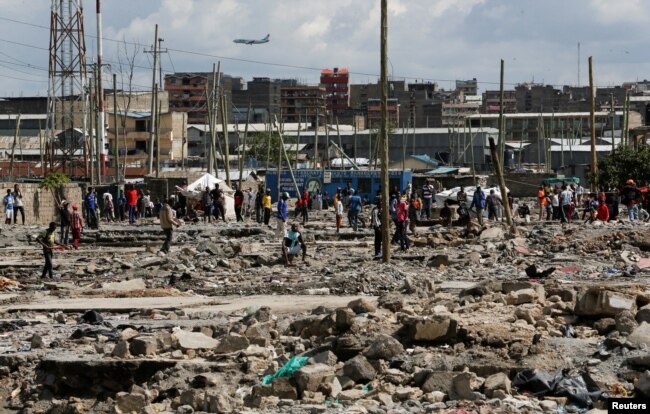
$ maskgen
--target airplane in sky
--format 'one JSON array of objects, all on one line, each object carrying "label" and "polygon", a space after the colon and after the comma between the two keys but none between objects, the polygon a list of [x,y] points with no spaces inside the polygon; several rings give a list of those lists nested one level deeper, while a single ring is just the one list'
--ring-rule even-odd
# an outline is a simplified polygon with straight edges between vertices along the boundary
[{"label": "airplane in sky", "polygon": [[251,45],[255,44],[259,44],[268,43],[270,39],[270,34],[268,34],[262,39],[257,39],[259,40],[251,39],[237,39],[233,40],[234,43]]}]

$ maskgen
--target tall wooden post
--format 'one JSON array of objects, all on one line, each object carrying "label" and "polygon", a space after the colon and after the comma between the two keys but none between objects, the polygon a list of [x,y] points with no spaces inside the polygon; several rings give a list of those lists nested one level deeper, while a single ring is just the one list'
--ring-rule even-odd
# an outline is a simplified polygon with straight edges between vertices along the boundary
[{"label": "tall wooden post", "polygon": [[239,179],[238,186],[241,190],[244,164],[246,154],[247,138],[249,127],[249,122],[250,118],[249,117],[251,109],[251,101],[249,100],[246,123],[245,128],[243,142],[239,156],[240,161],[239,166]]},{"label": "tall wooden post", "polygon": [[389,187],[388,154],[389,150],[388,141],[388,112],[387,108],[388,96],[388,80],[387,61],[388,57],[387,48],[388,21],[387,4],[387,0],[381,0],[381,16],[380,39],[380,57],[381,61],[380,66],[381,100],[381,155],[382,159],[381,166],[381,218],[382,240],[382,262],[389,263],[391,254],[389,208],[389,199],[390,191]]},{"label": "tall wooden post", "polygon": [[591,192],[596,192],[598,188],[597,184],[597,166],[596,147],[595,149],[596,141],[595,110],[595,93],[593,77],[592,57],[588,57],[589,71],[590,100],[590,119],[591,141]]},{"label": "tall wooden post", "polygon": [[224,160],[226,177],[226,182],[227,186],[231,186],[230,174],[229,151],[229,135],[227,119],[226,107],[226,97],[224,93],[221,97],[221,110],[222,120],[224,139],[224,150],[225,156]]},{"label": "tall wooden post", "polygon": [[[15,149],[18,139],[18,137],[20,133],[20,128],[21,114],[19,113],[16,120],[14,139],[12,144],[11,151],[11,155],[9,171],[9,175],[13,180],[14,172],[14,167]],[[20,171],[20,167],[18,170]]]},{"label": "tall wooden post", "polygon": [[499,117],[499,131],[498,154],[499,160],[503,160],[504,156],[505,146],[505,136],[504,113],[504,61],[505,60],[501,59],[500,64],[500,95],[499,102],[500,106]]},{"label": "tall wooden post", "polygon": [[498,179],[504,211],[506,218],[507,223],[509,226],[513,226],[512,216],[509,204],[507,200],[507,191],[505,181],[501,164],[500,159],[496,153],[496,147],[494,141],[494,139],[490,137],[489,140],[490,149],[493,160],[494,169]]},{"label": "tall wooden post", "polygon": [[156,71],[158,52],[158,24],[155,24],[155,34],[153,46],[153,55],[152,78],[152,92],[151,113],[150,136],[149,144],[150,152],[148,162],[148,167],[147,171],[149,174],[153,173],[153,162],[154,154],[152,150],[155,144],[155,125],[156,103],[154,99],[154,95],[156,94],[158,87],[156,81]]},{"label": "tall wooden post", "polygon": [[119,143],[118,118],[117,103],[116,80],[116,75],[114,72],[113,77],[113,104],[114,108],[113,112],[114,122],[114,169],[115,183],[118,184],[119,182]]}]

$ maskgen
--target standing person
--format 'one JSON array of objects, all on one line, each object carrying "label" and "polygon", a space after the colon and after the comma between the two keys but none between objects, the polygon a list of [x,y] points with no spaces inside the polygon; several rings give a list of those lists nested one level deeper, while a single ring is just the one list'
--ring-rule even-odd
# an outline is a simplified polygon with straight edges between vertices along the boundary
[{"label": "standing person", "polygon": [[396,233],[398,236],[397,238],[400,244],[400,249],[403,251],[407,251],[409,248],[409,241],[406,234],[407,230],[408,214],[408,205],[404,199],[400,198],[399,202],[397,205],[396,210],[397,226]]},{"label": "standing person", "polygon": [[561,214],[560,218],[562,223],[568,223],[570,219],[570,214],[571,204],[573,200],[573,193],[568,189],[566,185],[562,185],[562,191],[559,197]]},{"label": "standing person", "polygon": [[374,257],[377,258],[381,257],[382,238],[381,223],[381,198],[376,196],[376,204],[373,208],[371,212],[371,224],[373,228],[374,232]]},{"label": "standing person", "polygon": [[460,189],[457,194],[457,201],[459,204],[460,205],[462,203],[467,203],[467,196],[465,192],[463,187],[460,187]]},{"label": "standing person", "polygon": [[15,225],[17,222],[18,211],[21,213],[22,224],[25,225],[25,213],[23,201],[23,196],[19,184],[14,184],[14,190],[12,194],[14,199],[13,218]]},{"label": "standing person", "polygon": [[415,194],[412,194],[410,200],[408,207],[408,215],[409,229],[414,236],[416,233],[416,227],[418,219],[417,199]]},{"label": "standing person", "polygon": [[3,198],[3,203],[5,214],[5,224],[11,224],[14,216],[14,203],[15,201],[11,189],[7,189],[7,194]]},{"label": "standing person", "polygon": [[270,218],[271,214],[271,205],[272,207],[271,198],[271,189],[267,188],[264,195],[262,200],[263,212],[263,221],[265,225],[269,225]]},{"label": "standing person", "polygon": [[43,249],[43,253],[45,262],[41,278],[45,278],[48,274],[50,279],[54,279],[53,270],[52,257],[53,259],[53,250],[56,246],[55,239],[55,231],[57,226],[55,222],[51,222],[48,228],[38,236],[37,241],[42,245]]},{"label": "standing person", "polygon": [[247,191],[245,193],[245,212],[244,216],[246,217],[250,217],[252,218],[254,210],[255,210],[255,196],[252,191],[252,187],[249,187]]},{"label": "standing person", "polygon": [[277,204],[277,209],[276,220],[277,218],[276,236],[279,238],[284,238],[285,232],[285,225],[287,218],[287,201],[289,197],[288,193],[283,192],[280,197]]},{"label": "standing person", "polygon": [[258,191],[256,192],[255,201],[255,214],[256,222],[261,225],[264,221],[264,210],[263,201],[264,195],[261,188],[259,187],[258,186]]},{"label": "standing person", "polygon": [[328,210],[329,208],[329,195],[327,191],[324,191],[322,195],[322,209],[324,210]]},{"label": "standing person", "polygon": [[310,196],[307,190],[305,189],[304,189],[300,203],[301,207],[302,207],[301,211],[302,215],[302,224],[305,225],[308,220],[308,211],[311,200]]},{"label": "standing person", "polygon": [[625,187],[623,188],[622,195],[624,203],[627,207],[629,221],[631,222],[637,221],[639,216],[638,203],[640,197],[640,193],[633,179],[629,179],[626,183]]},{"label": "standing person", "polygon": [[170,253],[169,252],[173,234],[173,226],[180,226],[181,222],[175,217],[171,206],[174,202],[174,198],[169,198],[161,210],[159,218],[161,227],[165,235],[165,240],[162,247],[160,251],[166,254]]},{"label": "standing person", "polygon": [[483,226],[483,212],[485,208],[486,204],[486,197],[480,186],[481,185],[477,185],[472,200],[470,207],[470,210],[475,207],[476,208],[477,218],[480,226]]},{"label": "standing person", "polygon": [[553,220],[560,220],[561,211],[560,210],[559,191],[556,189],[554,189],[551,198],[551,202],[553,213]]},{"label": "standing person", "polygon": [[212,199],[210,193],[210,189],[208,185],[202,194],[203,216],[203,222],[211,223],[212,219],[212,214],[211,210],[212,206]]},{"label": "standing person", "polygon": [[145,196],[143,190],[138,190],[137,207],[137,217],[140,218],[145,218],[146,204]]},{"label": "standing person", "polygon": [[335,203],[336,225],[336,234],[340,233],[341,223],[342,225],[343,209],[343,203],[341,199],[337,197],[335,197]]},{"label": "standing person", "polygon": [[282,251],[285,262],[285,266],[293,266],[293,256],[297,255],[302,251],[302,260],[305,261],[307,250],[306,245],[298,228],[298,224],[294,223],[284,237],[282,243]]},{"label": "standing person", "polygon": [[488,220],[499,220],[499,215],[498,213],[499,207],[502,203],[501,198],[496,194],[494,189],[490,189],[490,194],[487,198],[486,203],[488,211]]},{"label": "standing person", "polygon": [[541,221],[543,217],[543,213],[546,209],[547,204],[545,203],[547,202],[546,193],[543,186],[540,186],[537,192],[537,198],[539,210],[538,219],[538,221]]},{"label": "standing person", "polygon": [[226,210],[225,201],[225,195],[223,190],[219,188],[219,184],[216,184],[215,189],[216,193],[215,206],[216,207],[215,214],[218,221],[219,214],[225,224],[226,221],[225,214]]},{"label": "standing person", "polygon": [[70,227],[72,235],[72,243],[75,250],[78,250],[79,243],[82,231],[83,231],[83,220],[82,216],[78,211],[78,205],[74,203],[72,207],[73,211],[71,217]]},{"label": "standing person", "polygon": [[105,193],[104,196],[104,216],[108,224],[108,222],[110,222],[114,220],[113,213],[114,208],[112,198],[113,197],[109,197],[110,193]]},{"label": "standing person", "polygon": [[126,216],[127,202],[127,200],[123,190],[119,190],[118,201],[118,205],[119,219],[120,221],[124,221]]},{"label": "standing person", "polygon": [[144,216],[147,217],[153,217],[152,206],[150,191],[148,189],[144,194],[143,198],[144,202]]},{"label": "standing person", "polygon": [[552,196],[549,192],[545,194],[546,202],[546,206],[545,204],[546,210],[546,221],[551,221],[553,218],[553,207],[552,202],[553,204]]},{"label": "standing person", "polygon": [[137,207],[138,195],[137,191],[134,186],[131,186],[126,195],[129,218],[129,224],[134,224],[136,220],[136,213]]},{"label": "standing person", "polygon": [[358,231],[358,226],[359,220],[358,218],[359,214],[362,210],[362,201],[360,196],[356,194],[354,189],[350,189],[349,191],[351,195],[349,201],[349,208],[348,213],[350,222],[352,225],[354,232]]},{"label": "standing person", "polygon": [[316,192],[315,197],[316,209],[317,211],[321,211],[323,208],[323,198],[320,190],[319,188]]},{"label": "standing person", "polygon": [[70,228],[71,220],[71,214],[68,208],[69,204],[66,200],[63,200],[59,208],[60,222],[60,244],[64,245],[68,244]]},{"label": "standing person", "polygon": [[577,205],[580,205],[581,201],[582,203],[582,198],[585,192],[585,190],[584,188],[580,183],[576,189],[576,195]]},{"label": "standing person", "polygon": [[606,202],[606,195],[603,191],[598,194],[598,203],[597,216],[596,214],[597,219],[601,221],[608,222],[610,217],[609,213],[609,209]]},{"label": "standing person", "polygon": [[432,206],[433,192],[433,186],[425,182],[422,189],[422,194],[423,206],[422,211],[424,217],[425,215],[427,220],[430,220],[431,210]]},{"label": "standing person", "polygon": [[236,185],[234,185],[235,190],[234,195],[234,206],[236,217],[236,221],[239,222],[243,222],[242,211],[244,200],[244,195],[240,188]]}]

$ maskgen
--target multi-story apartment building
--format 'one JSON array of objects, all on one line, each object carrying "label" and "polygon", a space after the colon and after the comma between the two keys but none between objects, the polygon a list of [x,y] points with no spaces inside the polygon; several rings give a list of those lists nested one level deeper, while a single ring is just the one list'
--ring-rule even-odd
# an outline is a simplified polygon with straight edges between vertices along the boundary
[{"label": "multi-story apartment building", "polygon": [[283,122],[288,123],[308,122],[315,126],[317,116],[321,125],[327,118],[327,112],[325,96],[325,88],[321,86],[311,86],[294,84],[296,85],[290,85],[282,86],[281,90],[280,107]]},{"label": "multi-story apartment building", "polygon": [[[232,95],[232,100],[234,108],[233,113],[233,120],[242,123],[248,118],[250,123],[267,123],[272,120],[277,116],[280,120],[280,93],[283,81],[266,77],[254,77],[252,81],[246,82],[245,87],[239,90],[233,90]],[[251,106],[251,114],[247,116],[249,101]]]},{"label": "multi-story apartment building", "polygon": [[347,68],[335,68],[333,70],[327,69],[323,69],[321,72],[320,83],[325,89],[326,106],[331,115],[335,117],[346,115],[350,107],[349,82],[349,72]]},{"label": "multi-story apartment building", "polygon": [[[165,90],[169,95],[169,102],[170,110],[174,112],[187,112],[189,123],[201,124],[208,123],[208,97],[212,91],[213,73],[209,72],[198,72],[196,73],[178,73],[170,74],[165,76]],[[243,79],[223,74],[220,75],[220,92],[226,96],[226,115],[228,119],[232,119],[233,115],[232,106],[232,90],[241,90],[243,87]],[[221,115],[219,110],[218,119],[220,120]]]},{"label": "multi-story apartment building", "polygon": [[[371,98],[367,102],[367,112],[368,128],[375,129],[380,127],[381,119],[381,104],[380,99]],[[388,116],[388,122],[394,127],[400,125],[400,106],[399,101],[395,98],[389,98],[387,106]]]},{"label": "multi-story apartment building", "polygon": [[[500,90],[491,90],[483,92],[482,107],[481,112],[486,114],[495,113],[500,113]],[[504,113],[517,113],[517,102],[516,95],[514,90],[505,90],[503,102],[504,108]]]}]

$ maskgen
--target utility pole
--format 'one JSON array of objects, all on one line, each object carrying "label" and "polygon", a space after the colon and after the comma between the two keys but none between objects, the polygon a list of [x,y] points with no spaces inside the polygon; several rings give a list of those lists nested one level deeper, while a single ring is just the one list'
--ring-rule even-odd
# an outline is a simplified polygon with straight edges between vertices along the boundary
[{"label": "utility pole", "polygon": [[[94,136],[96,131],[93,127],[95,123],[95,97],[93,92],[94,90],[93,85],[94,85],[92,77],[89,80],[89,90],[90,100],[89,104],[90,108],[89,124],[89,136],[88,143],[90,163],[90,181],[91,185],[95,185],[95,162],[94,158],[96,151],[94,150],[95,142]],[[50,170],[52,166],[50,162]]]},{"label": "utility pole", "polygon": [[226,184],[231,187],[230,173],[229,150],[229,135],[227,119],[226,106],[226,98],[225,93],[221,95],[221,113],[223,129],[224,141],[224,151],[225,155],[224,159],[226,178]]},{"label": "utility pole", "polygon": [[161,165],[160,158],[161,151],[160,138],[160,128],[161,106],[162,106],[160,101],[159,96],[158,84],[156,84],[155,93],[156,107],[156,114],[155,121],[156,123],[155,128],[156,150],[156,178],[159,178],[160,172],[160,163]]},{"label": "utility pole", "polygon": [[504,157],[505,143],[505,136],[504,113],[504,61],[505,60],[501,59],[500,64],[500,95],[499,102],[500,106],[499,119],[499,131],[498,156],[501,161]]},{"label": "utility pole", "polygon": [[589,71],[590,102],[590,119],[591,141],[591,192],[596,192],[598,188],[597,183],[597,163],[595,143],[596,143],[595,109],[595,93],[593,77],[592,56],[588,57]]},{"label": "utility pole", "polygon": [[114,147],[114,169],[115,181],[116,185],[119,184],[119,143],[118,118],[117,102],[116,81],[116,75],[117,74],[113,73],[113,105],[114,109],[113,113],[114,119],[114,140],[115,138]]},{"label": "utility pole", "polygon": [[388,100],[387,63],[388,56],[387,47],[388,23],[387,0],[381,0],[380,54],[381,61],[380,66],[381,100],[381,155],[382,159],[381,166],[381,219],[382,241],[382,259],[384,263],[389,263],[391,254],[389,208],[389,195],[390,191],[389,186],[388,155],[388,115],[387,104]]},{"label": "utility pole", "polygon": [[249,128],[250,114],[252,105],[250,100],[249,100],[246,123],[245,128],[243,140],[243,144],[240,151],[239,156],[239,177],[238,188],[241,189],[245,157],[246,155],[247,137]]},{"label": "utility pole", "polygon": [[208,154],[208,160],[207,173],[212,174],[214,164],[216,163],[216,156],[215,152],[216,144],[216,120],[217,116],[216,105],[216,94],[220,80],[220,62],[217,64],[213,64],[212,88],[208,95],[206,83],[206,90],[208,109],[208,118],[210,126],[210,142]]},{"label": "utility pole", "polygon": [[95,83],[96,111],[95,115],[96,119],[95,142],[95,146],[96,152],[95,156],[96,160],[96,173],[97,183],[101,185],[102,181],[102,157],[103,150],[101,146],[101,135],[100,130],[103,129],[104,125],[100,123],[100,103],[104,101],[100,98],[99,83],[97,78],[99,75],[99,65],[95,65],[93,73],[95,77]]},{"label": "utility pole", "polygon": [[[13,143],[11,149],[11,157],[9,171],[9,176],[13,179],[14,174],[13,173],[15,150],[15,149],[18,139],[18,137],[20,133],[20,128],[21,114],[19,113],[16,120],[15,131],[15,133]],[[20,172],[20,167],[19,170]]]},{"label": "utility pole", "polygon": [[[99,177],[106,175],[106,156],[107,158],[106,143],[105,116],[104,111],[104,92],[102,82],[102,29],[101,6],[101,0],[96,0],[97,35],[97,47],[98,51],[97,72],[97,79],[96,77],[98,100],[98,122],[97,120],[98,147]],[[101,184],[101,179],[99,181]]]},{"label": "utility pole", "polygon": [[319,156],[318,152],[319,130],[319,108],[317,107],[315,112],[316,116],[315,125],[316,126],[315,130],[314,151],[314,169],[317,169]]},{"label": "utility pole", "polygon": [[610,105],[611,125],[611,129],[612,149],[612,153],[616,152],[615,151],[615,147],[614,136],[615,129],[614,124],[615,120],[614,99],[614,95],[612,92],[610,95]]},{"label": "utility pole", "polygon": [[625,146],[629,145],[629,134],[628,130],[629,126],[629,92],[627,89],[625,95],[624,114],[624,118],[622,135],[621,139]]},{"label": "utility pole", "polygon": [[[152,54],[153,52],[152,81],[152,92],[150,134],[148,165],[147,173],[152,175],[153,171],[154,146],[155,132],[156,103],[155,92],[157,91],[156,74],[156,68],[158,56],[158,24],[155,24],[155,34]],[[146,53],[151,53],[150,51],[146,51]]]},{"label": "utility pole", "polygon": [[496,147],[494,141],[494,139],[490,137],[489,140],[490,149],[493,160],[493,164],[495,172],[498,178],[502,201],[502,203],[506,217],[507,224],[514,229],[510,208],[509,204],[507,200],[507,191],[499,156],[496,153]]}]

